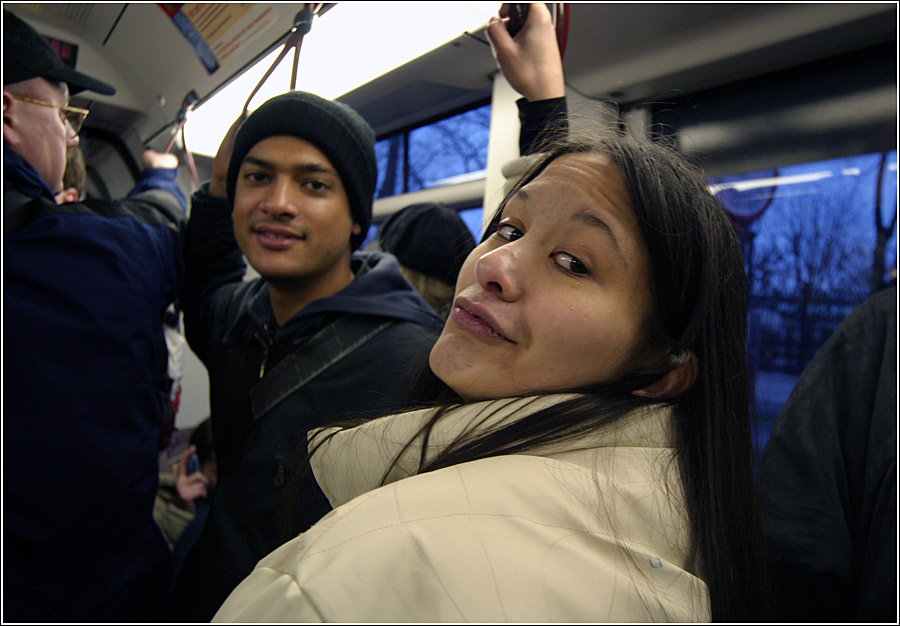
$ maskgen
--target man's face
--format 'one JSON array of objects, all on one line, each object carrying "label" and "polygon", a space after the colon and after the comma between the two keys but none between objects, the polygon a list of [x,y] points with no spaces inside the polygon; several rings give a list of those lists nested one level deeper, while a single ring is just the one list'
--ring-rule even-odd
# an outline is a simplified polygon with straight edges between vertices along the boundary
[{"label": "man's face", "polygon": [[34,78],[14,85],[8,90],[4,89],[4,138],[38,173],[55,194],[63,190],[63,176],[65,172],[67,146],[77,146],[79,141],[61,115],[57,108],[10,98],[11,93],[62,106],[68,105],[68,94],[64,84],[61,88],[42,78]]},{"label": "man's face", "polygon": [[273,136],[260,141],[248,153],[241,164],[236,184],[233,213],[234,230],[237,243],[251,265],[273,286],[294,290],[332,294],[344,286],[349,269],[351,233],[358,233],[361,227],[353,221],[346,192],[336,168],[322,152],[309,142],[292,136]]}]

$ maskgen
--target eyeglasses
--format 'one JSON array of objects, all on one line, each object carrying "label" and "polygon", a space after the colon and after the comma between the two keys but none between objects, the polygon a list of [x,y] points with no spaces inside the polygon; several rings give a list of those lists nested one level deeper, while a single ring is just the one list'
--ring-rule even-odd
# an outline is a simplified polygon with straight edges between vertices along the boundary
[{"label": "eyeglasses", "polygon": [[23,96],[11,95],[12,98],[18,100],[55,108],[59,110],[61,120],[71,128],[76,136],[80,131],[84,122],[90,111],[86,109],[65,105],[59,105]]}]

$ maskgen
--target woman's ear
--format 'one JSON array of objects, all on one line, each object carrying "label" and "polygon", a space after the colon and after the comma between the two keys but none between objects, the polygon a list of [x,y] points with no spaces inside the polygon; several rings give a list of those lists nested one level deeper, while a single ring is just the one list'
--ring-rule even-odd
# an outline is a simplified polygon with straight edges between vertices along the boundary
[{"label": "woman's ear", "polygon": [[695,382],[699,372],[698,360],[695,353],[691,352],[688,360],[670,371],[658,381],[642,389],[631,392],[638,396],[656,398],[673,398],[689,390]]}]

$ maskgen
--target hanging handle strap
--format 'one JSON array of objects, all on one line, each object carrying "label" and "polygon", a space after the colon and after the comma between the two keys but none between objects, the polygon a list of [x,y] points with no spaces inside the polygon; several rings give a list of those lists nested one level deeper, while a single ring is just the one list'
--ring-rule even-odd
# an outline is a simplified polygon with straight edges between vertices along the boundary
[{"label": "hanging handle strap", "polygon": [[200,185],[198,172],[191,152],[187,147],[184,132],[184,128],[188,114],[193,107],[200,99],[193,90],[187,94],[183,102],[177,118],[177,125],[163,153],[168,153],[172,151],[177,138],[181,138],[182,149],[192,177],[194,188],[198,189]]},{"label": "hanging handle strap", "polygon": [[241,117],[246,118],[251,100],[285,57],[290,50],[294,49],[294,55],[290,87],[291,91],[296,88],[296,83],[300,49],[302,45],[303,38],[311,29],[313,18],[321,8],[322,3],[307,3],[296,16],[292,30],[283,48],[273,63],[250,94],[243,108]]},{"label": "hanging handle strap", "polygon": [[[249,105],[252,99],[292,48],[294,52],[290,89],[294,90],[296,86],[300,50],[303,38],[311,29],[313,19],[322,7],[324,3],[306,3],[301,10],[295,17],[292,29],[284,46],[276,59],[252,91],[243,108],[240,119],[246,119]],[[196,92],[191,91],[183,102],[177,118],[177,125],[163,153],[170,153],[180,136],[183,151],[190,170],[195,188],[200,188],[199,177],[193,157],[185,142],[184,129],[188,113],[199,100]]]}]

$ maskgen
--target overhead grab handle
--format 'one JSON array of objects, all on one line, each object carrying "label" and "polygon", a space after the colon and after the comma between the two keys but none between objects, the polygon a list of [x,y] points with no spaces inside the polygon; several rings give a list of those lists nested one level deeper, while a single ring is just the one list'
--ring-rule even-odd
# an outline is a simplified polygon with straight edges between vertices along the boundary
[{"label": "overhead grab handle", "polygon": [[311,29],[314,16],[319,12],[323,3],[306,3],[295,17],[292,29],[284,46],[276,59],[252,91],[243,108],[241,118],[245,118],[252,99],[291,49],[295,50],[294,55],[290,87],[291,91],[296,88],[296,83],[300,49],[302,45],[303,38]]},{"label": "overhead grab handle", "polygon": [[177,138],[180,136],[183,150],[191,174],[195,189],[199,189],[199,177],[192,154],[186,145],[184,133],[184,128],[187,118],[189,112],[199,100],[198,94],[193,90],[185,96],[176,119],[177,125],[163,153],[168,153],[172,151]]},{"label": "overhead grab handle", "polygon": [[[290,50],[294,49],[294,55],[290,87],[291,91],[296,88],[296,84],[300,50],[304,36],[311,30],[313,20],[315,16],[321,9],[324,3],[306,3],[295,17],[292,28],[283,48],[276,59],[250,94],[242,110],[241,119],[246,119],[249,105],[252,99]],[[184,135],[184,128],[188,114],[200,99],[193,89],[185,98],[176,119],[177,125],[164,151],[166,153],[171,152],[178,138],[180,137],[186,161],[190,170],[195,188],[200,188],[199,177],[192,154],[187,148]]]}]

